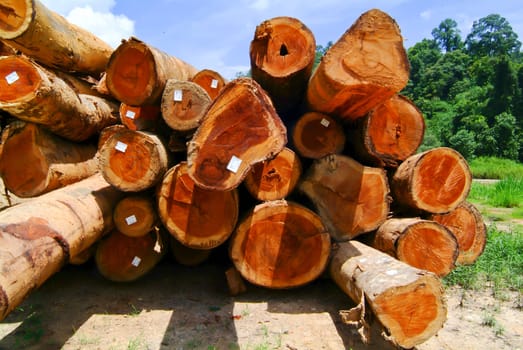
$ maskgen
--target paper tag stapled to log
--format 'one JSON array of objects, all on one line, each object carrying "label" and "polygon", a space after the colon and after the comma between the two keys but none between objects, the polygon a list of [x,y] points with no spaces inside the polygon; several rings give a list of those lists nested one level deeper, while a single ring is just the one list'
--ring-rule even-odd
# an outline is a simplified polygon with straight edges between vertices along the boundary
[{"label": "paper tag stapled to log", "polygon": [[179,102],[183,100],[183,91],[178,89],[174,90],[174,95],[173,97],[174,101],[175,101]]},{"label": "paper tag stapled to log", "polygon": [[128,226],[129,224],[129,226],[136,223],[137,221],[137,219],[135,215],[130,215],[132,216],[128,216],[125,220]]},{"label": "paper tag stapled to log", "polygon": [[322,118],[321,122],[320,123],[325,127],[329,127],[330,123],[330,121],[325,118]]},{"label": "paper tag stapled to log", "polygon": [[125,143],[118,141],[115,146],[115,149],[121,152],[125,153],[126,150],[128,146]]},{"label": "paper tag stapled to log", "polygon": [[10,85],[19,80],[19,77],[16,71],[14,71],[9,74],[5,76],[5,79],[9,85]]},{"label": "paper tag stapled to log", "polygon": [[131,264],[136,267],[138,267],[139,266],[141,262],[141,258],[140,258],[136,256],[135,256],[132,261]]},{"label": "paper tag stapled to log", "polygon": [[216,79],[212,79],[210,87],[214,89],[216,89],[218,86],[218,80]]},{"label": "paper tag stapled to log", "polygon": [[136,115],[136,113],[134,111],[128,110],[125,115],[126,117],[130,119],[134,119]]},{"label": "paper tag stapled to log", "polygon": [[242,162],[243,161],[239,158],[233,155],[230,160],[227,166],[227,170],[232,171],[230,172],[236,173],[238,170]]}]

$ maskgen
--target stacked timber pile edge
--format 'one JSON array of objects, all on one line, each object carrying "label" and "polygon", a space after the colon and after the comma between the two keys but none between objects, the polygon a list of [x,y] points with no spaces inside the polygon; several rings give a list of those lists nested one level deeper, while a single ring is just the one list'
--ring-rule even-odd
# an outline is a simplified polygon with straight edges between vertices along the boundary
[{"label": "stacked timber pile edge", "polygon": [[93,35],[73,25],[37,1],[12,0],[0,12],[0,111],[9,125],[3,130],[0,147],[0,174],[9,191],[29,200],[0,212],[0,320],[6,317],[25,297],[66,264],[82,264],[92,259],[103,278],[122,283],[139,279],[169,256],[182,265],[195,266],[207,261],[216,248],[228,247],[227,281],[232,295],[247,291],[248,283],[268,288],[291,289],[310,283],[325,272],[358,306],[339,315],[345,323],[357,326],[367,342],[370,312],[395,345],[408,348],[426,341],[444,325],[447,307],[440,279],[461,264],[474,264],[486,245],[486,227],[478,210],[466,201],[471,185],[470,170],[464,158],[455,150],[443,147],[416,154],[425,132],[423,115],[413,102],[400,94],[409,77],[409,65],[398,24],[384,12],[374,9],[362,14],[327,52],[314,71],[315,37],[299,19],[281,16],[267,20],[257,26],[248,51],[253,77],[227,81],[216,71],[196,68],[136,38],[125,39],[115,51]]}]

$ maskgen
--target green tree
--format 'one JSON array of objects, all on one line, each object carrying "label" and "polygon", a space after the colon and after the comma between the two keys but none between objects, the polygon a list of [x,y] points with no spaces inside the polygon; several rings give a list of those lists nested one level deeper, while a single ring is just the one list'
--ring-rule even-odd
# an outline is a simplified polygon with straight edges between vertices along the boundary
[{"label": "green tree", "polygon": [[407,53],[410,64],[410,78],[406,87],[402,93],[415,101],[422,98],[423,87],[425,83],[424,78],[424,73],[428,68],[435,64],[442,55],[435,40],[423,39],[422,41],[416,44],[407,50]]},{"label": "green tree", "polygon": [[449,140],[450,146],[456,150],[468,160],[475,158],[475,153],[477,146],[474,133],[465,129],[460,129],[456,134],[452,135]]},{"label": "green tree", "polygon": [[461,49],[463,46],[463,44],[459,29],[456,21],[452,19],[448,18],[440,23],[438,27],[433,29],[431,33],[434,39],[442,50],[445,52],[450,52]]},{"label": "green tree", "polygon": [[313,66],[314,67],[313,69],[319,64],[322,58],[329,49],[333,44],[333,42],[331,41],[329,41],[326,46],[318,45],[316,47],[315,56],[315,60]]},{"label": "green tree", "polygon": [[489,125],[493,125],[495,121],[495,117],[500,114],[505,112],[512,113],[512,104],[517,92],[517,75],[510,58],[506,55],[501,55],[496,59],[494,67],[494,75],[491,82],[492,87],[489,94],[489,99],[485,110],[485,114],[489,119]]},{"label": "green tree", "polygon": [[497,142],[497,152],[496,156],[503,158],[507,158],[517,160],[520,149],[520,131],[516,124],[515,118],[512,114],[504,112],[496,116],[494,125],[492,128],[493,135]]},{"label": "green tree", "polygon": [[460,92],[452,89],[454,85],[460,82],[468,77],[468,68],[470,60],[469,56],[460,50],[444,53],[432,66],[426,68],[426,69],[423,73],[423,79],[424,83],[422,95],[427,98],[438,97],[443,100],[451,100],[454,96],[449,95],[452,90],[455,93]]},{"label": "green tree", "polygon": [[521,43],[518,39],[518,37],[507,20],[498,14],[491,14],[474,22],[470,33],[465,40],[465,45],[470,55],[479,57],[484,56],[494,56],[506,54],[510,55],[514,55],[520,52]]}]

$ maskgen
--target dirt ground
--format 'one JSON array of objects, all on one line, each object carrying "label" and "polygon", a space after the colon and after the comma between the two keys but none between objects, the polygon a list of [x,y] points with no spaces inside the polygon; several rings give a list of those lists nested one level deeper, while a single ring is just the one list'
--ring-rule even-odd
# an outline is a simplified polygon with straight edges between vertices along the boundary
[{"label": "dirt ground", "polygon": [[[127,284],[114,283],[106,280],[98,274],[92,263],[81,266],[68,266],[50,279],[0,324],[0,349],[162,349],[250,349],[254,350],[271,349],[305,350],[328,349],[394,349],[380,337],[378,326],[374,327],[370,346],[362,344],[356,332],[340,322],[337,311],[351,307],[353,303],[331,280],[324,278],[302,288],[290,290],[270,290],[249,285],[246,293],[235,297],[229,296],[224,276],[225,264],[213,260],[199,267],[184,267],[167,259],[141,280]],[[523,296],[509,292],[502,300],[493,298],[489,289],[474,293],[457,289],[447,290],[448,306],[448,320],[439,333],[416,348],[420,350],[459,349],[523,349]]]}]

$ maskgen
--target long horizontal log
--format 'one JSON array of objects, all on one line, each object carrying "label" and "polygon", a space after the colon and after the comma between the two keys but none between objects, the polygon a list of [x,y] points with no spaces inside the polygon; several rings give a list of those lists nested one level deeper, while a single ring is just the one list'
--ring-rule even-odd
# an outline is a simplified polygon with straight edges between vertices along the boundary
[{"label": "long horizontal log", "polygon": [[74,72],[92,74],[96,76],[104,71],[113,50],[109,45],[93,34],[69,22],[63,17],[45,7],[39,0],[8,0],[1,3],[0,10],[0,39],[5,40],[8,44],[45,65],[69,72]]},{"label": "long horizontal log", "polygon": [[0,319],[4,318],[25,299],[27,295],[45,282],[50,276],[59,271],[62,266],[91,246],[113,227],[112,215],[114,207],[122,194],[106,182],[99,173],[86,179],[8,208],[0,212]]},{"label": "long horizontal log", "polygon": [[409,78],[409,62],[398,25],[389,15],[377,9],[373,9],[362,14],[352,26],[329,49],[312,75],[308,85],[306,97],[310,110],[335,115],[347,120],[354,120],[364,116],[368,112],[400,91],[406,86]]},{"label": "long horizontal log", "polygon": [[12,115],[22,120],[42,125],[54,133],[58,135],[73,141],[84,141],[97,134],[105,127],[117,123],[118,119],[118,105],[112,101],[92,95],[84,94],[78,94],[72,86],[51,71],[40,66],[29,59],[22,56],[6,56],[0,58],[0,108],[8,112]]},{"label": "long horizontal log", "polygon": [[97,149],[94,144],[72,142],[59,137],[42,128],[36,124],[18,121],[10,124],[3,130],[0,148],[0,174],[7,189],[18,197],[24,198],[37,196],[78,181],[95,174],[98,170],[98,162],[95,156]]},{"label": "long horizontal log", "polygon": [[361,315],[355,317],[363,327],[369,327],[364,322],[365,305],[369,305],[372,312],[384,328],[392,341],[403,348],[411,348],[424,342],[437,333],[442,327],[446,319],[447,309],[443,288],[439,278],[435,274],[412,267],[388,255],[355,240],[339,243],[338,248],[334,250],[332,259],[329,266],[330,275],[336,283],[359,306],[351,310],[354,314],[361,310]]}]

